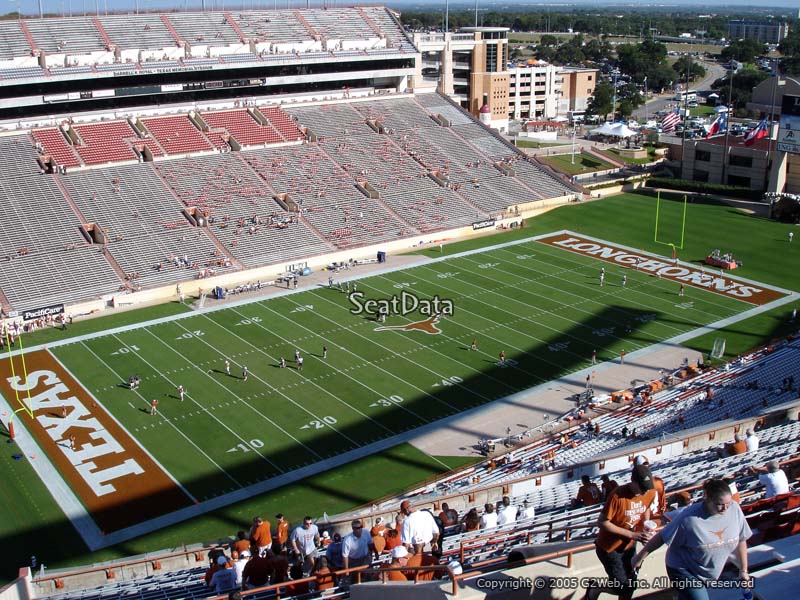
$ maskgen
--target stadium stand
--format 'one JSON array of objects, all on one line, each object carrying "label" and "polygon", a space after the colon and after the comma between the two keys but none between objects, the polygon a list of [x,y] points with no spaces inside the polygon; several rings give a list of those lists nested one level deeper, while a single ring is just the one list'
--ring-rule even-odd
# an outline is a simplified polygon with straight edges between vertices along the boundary
[{"label": "stadium stand", "polygon": [[166,117],[146,118],[141,120],[148,131],[168,154],[181,154],[214,150],[212,146],[186,116],[168,116]]},{"label": "stadium stand", "polygon": [[[63,241],[60,252],[92,253],[92,262],[106,262],[93,285],[83,287],[83,299],[95,298],[100,294],[151,288],[242,267],[251,268],[458,227],[501,213],[512,206],[542,199],[542,181],[556,197],[571,197],[576,191],[515,154],[512,146],[495,147],[495,138],[472,121],[456,127],[442,127],[432,117],[451,104],[425,96],[426,109],[413,97],[402,96],[365,102],[277,106],[202,112],[196,124],[186,115],[131,115],[130,121],[66,122],[61,127],[34,129],[30,135],[10,137],[22,162],[14,167],[26,175],[13,183],[30,196],[45,187],[67,211],[47,239]],[[38,286],[29,282],[45,275],[36,269],[24,276],[24,293],[20,273],[2,281],[9,304],[31,305]],[[1,252],[11,256],[32,245],[12,235],[3,240]],[[206,212],[209,227],[192,229],[182,210]],[[79,234],[83,224],[95,224],[107,234],[102,242]],[[512,164],[524,177],[508,175],[494,165],[497,157]],[[41,283],[49,298],[57,298],[60,279],[50,279]],[[70,284],[62,293],[73,302],[81,299],[81,286]],[[172,268],[174,256],[186,257],[191,268]],[[467,142],[461,135],[461,128],[474,127]],[[69,174],[48,175],[66,168]],[[481,148],[497,153],[488,157]],[[242,152],[230,152],[244,144]],[[50,221],[41,224],[49,231]]]}]

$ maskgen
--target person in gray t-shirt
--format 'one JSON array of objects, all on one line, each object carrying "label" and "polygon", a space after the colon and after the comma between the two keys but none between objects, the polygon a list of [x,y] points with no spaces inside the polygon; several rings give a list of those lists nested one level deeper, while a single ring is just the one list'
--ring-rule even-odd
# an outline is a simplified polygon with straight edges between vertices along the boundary
[{"label": "person in gray t-shirt", "polygon": [[665,560],[668,574],[680,600],[704,600],[708,598],[707,589],[702,586],[703,582],[718,579],[729,556],[735,551],[740,567],[740,578],[745,582],[749,582],[746,541],[752,533],[738,504],[732,500],[729,485],[721,479],[710,479],[703,485],[704,497],[703,501],[690,506],[684,510],[659,533],[650,540],[632,560],[632,567],[638,570],[645,558],[664,543],[669,545]]}]

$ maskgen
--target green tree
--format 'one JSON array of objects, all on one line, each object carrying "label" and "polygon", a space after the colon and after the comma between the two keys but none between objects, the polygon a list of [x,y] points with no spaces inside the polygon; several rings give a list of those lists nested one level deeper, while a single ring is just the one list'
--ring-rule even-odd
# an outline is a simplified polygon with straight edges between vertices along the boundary
[{"label": "green tree", "polygon": [[606,82],[599,82],[594,89],[594,94],[592,100],[587,108],[587,114],[604,117],[612,111],[613,90],[610,84]]},{"label": "green tree", "polygon": [[555,36],[550,34],[546,34],[541,36],[539,43],[540,46],[550,47],[554,47],[558,46],[559,42],[558,38]]},{"label": "green tree", "polygon": [[687,56],[681,56],[672,66],[673,70],[677,73],[679,79],[684,81],[688,73],[689,75],[689,80],[692,81],[703,78],[706,74],[706,69],[697,61]]},{"label": "green tree", "polygon": [[620,119],[627,120],[633,112],[634,108],[633,103],[631,99],[624,99],[618,103],[617,110]]},{"label": "green tree", "polygon": [[728,61],[732,59],[742,63],[753,63],[757,57],[767,54],[768,50],[764,44],[756,40],[750,39],[733,41],[728,47],[724,48],[721,52],[721,56],[723,60]]}]

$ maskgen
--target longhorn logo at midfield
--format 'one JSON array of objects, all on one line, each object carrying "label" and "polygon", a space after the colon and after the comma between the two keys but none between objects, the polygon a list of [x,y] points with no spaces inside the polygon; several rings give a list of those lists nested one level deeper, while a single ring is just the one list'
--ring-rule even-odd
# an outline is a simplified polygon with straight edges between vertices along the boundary
[{"label": "longhorn logo at midfield", "polygon": [[439,314],[435,314],[427,319],[410,323],[403,325],[384,326],[376,327],[375,331],[395,330],[396,331],[421,331],[429,335],[433,335],[441,333],[441,331],[437,326],[440,316]]}]

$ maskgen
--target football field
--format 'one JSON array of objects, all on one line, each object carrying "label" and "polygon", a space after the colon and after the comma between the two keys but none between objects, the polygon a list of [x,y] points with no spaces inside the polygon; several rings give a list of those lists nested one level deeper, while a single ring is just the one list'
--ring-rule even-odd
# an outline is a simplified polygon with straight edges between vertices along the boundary
[{"label": "football field", "polygon": [[[507,243],[347,282],[354,297],[336,286],[294,291],[266,300],[245,302],[104,332],[26,354],[27,385],[2,391],[10,405],[31,405],[32,414],[17,413],[41,451],[52,459],[53,469],[39,470],[44,479],[62,476],[69,489],[50,487],[72,520],[85,509],[93,522],[78,527],[90,547],[101,547],[204,512],[397,444],[421,427],[589,366],[594,349],[602,362],[672,339],[713,323],[740,318],[784,301],[784,291],[676,265],[635,250],[562,234]],[[410,308],[409,314],[392,313],[383,322],[359,309],[368,300],[394,300],[394,309]],[[127,389],[132,374],[142,379],[138,389]],[[24,371],[19,356],[14,358],[17,377]],[[357,276],[357,270],[335,276]]]}]

